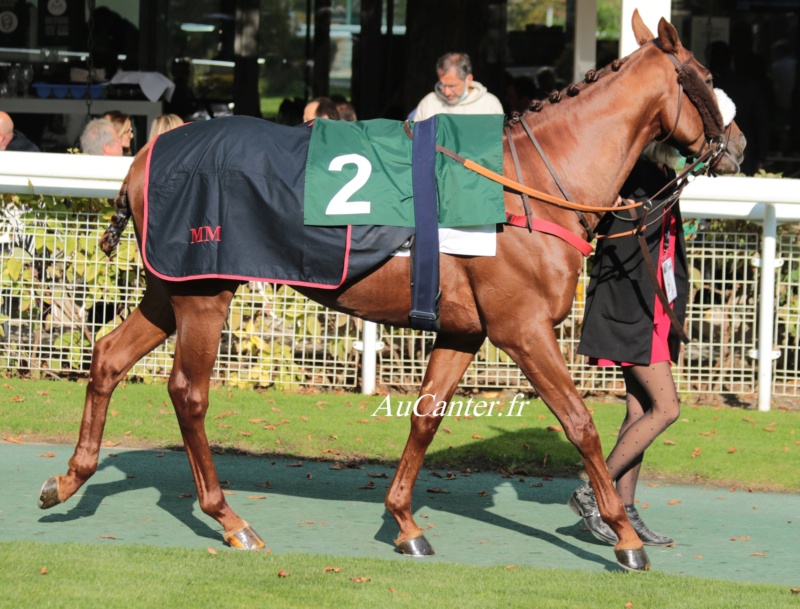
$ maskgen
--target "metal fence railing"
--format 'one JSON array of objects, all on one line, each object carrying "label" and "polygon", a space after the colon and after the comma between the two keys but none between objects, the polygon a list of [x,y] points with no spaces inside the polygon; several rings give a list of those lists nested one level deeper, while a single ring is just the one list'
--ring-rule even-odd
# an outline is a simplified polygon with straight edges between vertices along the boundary
[{"label": "metal fence railing", "polygon": [[[108,222],[100,215],[50,211],[21,214],[8,207],[0,228],[0,370],[61,376],[87,373],[93,342],[111,329],[137,305],[144,291],[144,277],[132,230],[125,233],[113,260],[108,261],[96,245]],[[215,373],[216,381],[289,387],[356,388],[360,385],[360,355],[355,346],[361,339],[362,321],[321,307],[287,287],[249,282],[238,290],[224,331]],[[756,346],[760,270],[755,263],[761,247],[759,232],[745,233],[698,232],[687,241],[690,269],[690,298],[686,326],[692,342],[684,348],[674,374],[680,391],[748,395],[755,391],[757,365],[752,353]],[[784,261],[776,281],[775,344],[780,351],[773,374],[773,394],[783,396],[800,396],[798,373],[800,321],[800,248],[796,235],[786,235],[778,242],[778,257]],[[434,336],[409,330],[381,326],[377,335],[383,345],[378,353],[377,378],[380,385],[411,390],[420,384]],[[622,378],[614,368],[590,368],[576,352],[588,278],[583,272],[570,317],[556,329],[564,356],[578,389],[587,392],[614,392],[623,390]],[[529,384],[507,355],[487,341],[466,373],[461,387],[530,390]],[[169,375],[173,348],[168,342],[138,362],[130,374],[145,379]]]},{"label": "metal fence railing", "polygon": [[[759,410],[769,410],[773,396],[798,396],[799,273],[797,232],[779,237],[779,226],[800,222],[800,187],[794,178],[699,177],[686,186],[680,201],[683,218],[745,220],[759,224],[750,236],[703,234],[690,245],[693,296],[687,326],[693,338],[674,371],[681,391],[709,391],[750,395],[756,387]],[[0,218],[0,370],[62,375],[86,373],[92,342],[137,304],[143,289],[141,270],[130,234],[122,241],[119,258],[108,264],[92,245],[105,223],[97,218],[49,213],[20,218],[13,215]],[[287,386],[358,387],[368,394],[380,383],[411,388],[419,383],[432,340],[424,334],[382,327],[328,312],[287,289],[251,283],[238,291],[222,341],[216,378],[230,383],[249,382]],[[0,191],[6,204],[14,192],[28,197],[115,197],[133,159],[44,153],[5,152],[0,167]],[[588,369],[575,353],[586,279],[580,282],[571,316],[557,329],[567,364],[578,386],[585,391],[615,391],[623,386],[614,369]],[[463,386],[527,389],[527,383],[506,356],[487,342],[464,377]],[[167,374],[172,363],[169,343],[140,361],[132,373],[145,379]]]}]

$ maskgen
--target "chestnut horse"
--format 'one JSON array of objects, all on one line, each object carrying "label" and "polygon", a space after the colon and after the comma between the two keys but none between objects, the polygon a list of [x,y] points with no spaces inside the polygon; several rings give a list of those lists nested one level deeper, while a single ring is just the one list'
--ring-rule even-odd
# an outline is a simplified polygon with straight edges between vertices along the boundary
[{"label": "chestnut horse", "polygon": [[[443,417],[430,415],[439,401],[450,401],[465,370],[487,337],[516,362],[579,452],[596,495],[601,514],[620,539],[614,549],[618,563],[628,569],[647,570],[651,565],[610,479],[596,428],[570,377],[553,329],[568,316],[582,265],[582,253],[562,238],[516,226],[498,227],[496,257],[440,256],[440,328],[429,360],[407,443],[384,502],[400,529],[395,543],[404,554],[425,555],[434,553],[412,515],[412,491],[424,457]],[[613,205],[624,180],[647,143],[656,138],[665,139],[689,157],[716,146],[715,172],[736,173],[745,145],[744,138],[734,123],[728,126],[725,144],[719,145],[724,128],[713,94],[709,72],[683,47],[673,26],[661,18],[655,38],[636,12],[633,27],[640,49],[567,89],[563,102],[557,94],[511,122],[504,137],[504,176],[560,198],[556,174],[573,200],[608,208]],[[95,344],[78,442],[66,475],[52,477],[42,488],[38,505],[45,509],[69,499],[96,471],[109,401],[115,387],[137,361],[176,332],[174,363],[168,385],[203,510],[224,528],[224,538],[233,548],[258,549],[265,545],[250,525],[230,508],[221,489],[204,428],[210,378],[230,304],[240,282],[215,278],[173,283],[148,275],[146,291],[140,304],[120,326]],[[382,324],[407,327],[411,305],[409,258],[393,257],[367,275],[335,290],[305,288],[298,291],[332,309]],[[140,247],[143,227],[143,194],[147,156],[145,148],[135,158],[118,198],[118,215],[108,233],[111,252],[126,221],[132,216]],[[536,217],[556,224],[584,240],[600,219],[596,210],[581,222],[574,210],[533,198],[528,203]],[[504,197],[507,212],[526,215],[520,196],[507,187]],[[536,150],[529,130],[546,152],[551,170]],[[694,95],[690,94],[688,75],[695,79]],[[516,155],[509,150],[509,139],[513,140]]]}]

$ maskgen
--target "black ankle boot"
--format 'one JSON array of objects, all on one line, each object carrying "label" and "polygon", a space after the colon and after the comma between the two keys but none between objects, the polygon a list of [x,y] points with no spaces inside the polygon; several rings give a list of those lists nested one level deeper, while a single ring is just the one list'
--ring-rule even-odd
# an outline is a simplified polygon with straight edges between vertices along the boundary
[{"label": "black ankle boot", "polygon": [[643,544],[649,546],[669,546],[674,545],[674,539],[654,532],[646,525],[634,505],[626,505],[625,508],[630,522]]},{"label": "black ankle boot", "polygon": [[589,484],[584,484],[577,488],[568,501],[568,505],[575,514],[583,518],[585,525],[592,534],[599,540],[614,545],[618,540],[617,536],[613,531],[601,518],[594,493]]}]

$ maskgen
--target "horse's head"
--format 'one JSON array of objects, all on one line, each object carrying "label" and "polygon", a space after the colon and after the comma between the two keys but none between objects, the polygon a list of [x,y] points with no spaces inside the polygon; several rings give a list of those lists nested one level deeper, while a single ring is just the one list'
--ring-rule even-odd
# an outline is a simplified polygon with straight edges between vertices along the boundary
[{"label": "horse's head", "polygon": [[709,158],[706,163],[712,173],[719,174],[738,173],[746,142],[745,138],[733,119],[733,104],[722,94],[724,100],[721,105],[719,93],[714,90],[711,74],[682,44],[674,27],[663,18],[658,23],[658,37],[654,37],[635,9],[633,16],[633,31],[639,46],[652,45],[651,53],[660,53],[669,63],[668,72],[677,73],[675,88],[669,87],[664,95],[658,115],[659,141],[666,141],[677,147],[683,156],[695,158],[705,155]]}]

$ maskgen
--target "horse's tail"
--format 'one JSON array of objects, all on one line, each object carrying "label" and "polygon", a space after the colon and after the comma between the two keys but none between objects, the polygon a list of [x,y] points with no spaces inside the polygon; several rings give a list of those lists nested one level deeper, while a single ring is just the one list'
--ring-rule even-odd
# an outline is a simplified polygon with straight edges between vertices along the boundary
[{"label": "horse's tail", "polygon": [[128,186],[128,182],[126,178],[115,201],[117,209],[110,221],[109,227],[106,230],[100,240],[100,246],[103,252],[109,257],[111,256],[118,245],[121,236],[132,214],[130,208],[127,190]]}]

